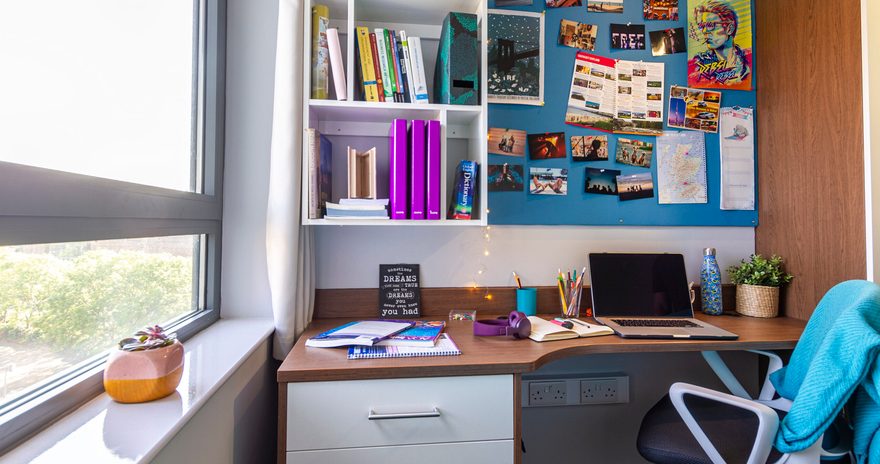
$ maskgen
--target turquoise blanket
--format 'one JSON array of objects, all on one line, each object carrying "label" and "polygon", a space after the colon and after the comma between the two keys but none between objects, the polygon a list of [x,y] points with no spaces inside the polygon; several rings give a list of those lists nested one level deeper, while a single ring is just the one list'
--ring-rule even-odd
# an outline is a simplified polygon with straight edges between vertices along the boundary
[{"label": "turquoise blanket", "polygon": [[775,445],[778,450],[787,453],[803,450],[815,442],[832,422],[853,394],[855,398],[853,413],[854,435],[854,451],[859,462],[880,463],[880,439],[875,439],[880,425],[880,407],[878,355],[880,348],[880,287],[871,282],[854,280],[841,283],[829,290],[819,303],[793,353],[789,365],[771,374],[771,380],[781,396],[793,400],[791,410],[781,422]]}]

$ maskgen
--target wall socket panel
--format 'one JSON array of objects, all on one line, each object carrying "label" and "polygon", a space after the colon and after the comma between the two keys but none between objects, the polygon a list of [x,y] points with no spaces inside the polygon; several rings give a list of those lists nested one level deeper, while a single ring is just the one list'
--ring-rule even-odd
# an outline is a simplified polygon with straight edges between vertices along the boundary
[{"label": "wall socket panel", "polygon": [[629,403],[629,380],[627,375],[611,375],[557,378],[547,377],[524,378],[522,388],[522,407],[566,406],[580,405]]}]

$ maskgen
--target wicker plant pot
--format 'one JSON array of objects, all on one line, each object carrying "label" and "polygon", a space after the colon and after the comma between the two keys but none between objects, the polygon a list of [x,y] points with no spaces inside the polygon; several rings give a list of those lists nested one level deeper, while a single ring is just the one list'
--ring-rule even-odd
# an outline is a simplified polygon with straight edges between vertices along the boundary
[{"label": "wicker plant pot", "polygon": [[769,318],[778,316],[779,291],[779,287],[760,286],[744,284],[739,284],[736,288],[736,312],[745,316]]}]

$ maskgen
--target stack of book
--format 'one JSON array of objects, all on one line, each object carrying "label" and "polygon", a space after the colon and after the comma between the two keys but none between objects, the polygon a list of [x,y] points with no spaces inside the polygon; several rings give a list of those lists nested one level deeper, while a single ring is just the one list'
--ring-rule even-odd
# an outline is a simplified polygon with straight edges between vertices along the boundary
[{"label": "stack of book", "polygon": [[389,218],[387,209],[388,199],[352,199],[340,199],[340,203],[327,202],[325,218],[330,219],[371,219],[380,220]]},{"label": "stack of book", "polygon": [[369,28],[361,26],[356,28],[356,42],[359,64],[356,68],[359,73],[365,102],[388,102],[429,103],[420,37],[407,37],[406,32],[377,28],[370,32]]},{"label": "stack of book", "polygon": [[324,348],[349,346],[348,359],[357,359],[458,355],[462,353],[448,334],[443,333],[446,321],[409,321],[387,320],[385,321],[354,321],[313,336],[306,341],[306,346]]}]

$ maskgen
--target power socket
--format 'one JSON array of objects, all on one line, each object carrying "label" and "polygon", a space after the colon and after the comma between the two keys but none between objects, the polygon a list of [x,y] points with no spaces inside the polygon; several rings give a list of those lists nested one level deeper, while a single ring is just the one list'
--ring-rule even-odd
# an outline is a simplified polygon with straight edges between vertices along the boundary
[{"label": "power socket", "polygon": [[562,405],[566,404],[568,400],[566,381],[549,381],[545,382],[529,382],[529,393],[528,406],[539,406]]},{"label": "power socket", "polygon": [[580,384],[580,404],[626,403],[629,401],[628,382],[628,377],[624,376],[619,377],[599,378],[581,379]]}]

